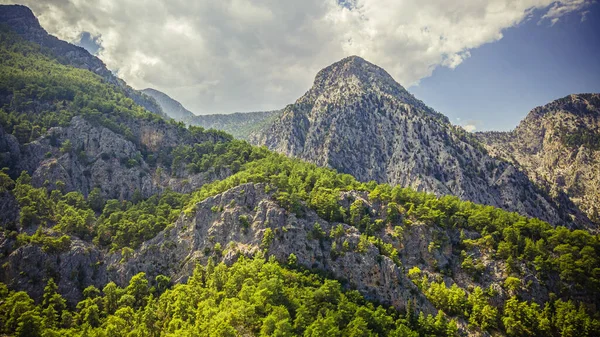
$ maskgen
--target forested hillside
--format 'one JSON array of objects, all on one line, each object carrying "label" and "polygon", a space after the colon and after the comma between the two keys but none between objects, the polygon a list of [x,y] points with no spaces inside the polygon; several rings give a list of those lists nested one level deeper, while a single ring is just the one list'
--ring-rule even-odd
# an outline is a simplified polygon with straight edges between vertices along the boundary
[{"label": "forested hillside", "polygon": [[544,336],[600,336],[600,237],[585,230],[576,230],[450,196],[441,197],[398,186],[358,181],[354,177],[238,141],[224,133],[170,122],[132,102],[123,88],[90,71],[63,64],[53,54],[4,27],[0,34],[0,149],[3,168],[0,177],[0,334],[19,336],[447,336],[471,335]]},{"label": "forested hillside", "polygon": [[278,115],[281,111],[262,111],[258,112],[251,112],[224,114],[201,115],[197,115],[191,118],[184,120],[189,124],[203,127],[207,129],[215,129],[224,131],[239,139],[248,140],[252,134],[262,132]]}]

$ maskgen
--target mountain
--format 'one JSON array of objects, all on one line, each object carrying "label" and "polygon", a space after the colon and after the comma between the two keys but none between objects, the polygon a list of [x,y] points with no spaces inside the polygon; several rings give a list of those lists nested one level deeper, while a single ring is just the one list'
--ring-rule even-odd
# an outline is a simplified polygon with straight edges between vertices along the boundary
[{"label": "mountain", "polygon": [[190,125],[196,125],[208,129],[215,129],[224,131],[232,135],[236,138],[241,139],[248,140],[250,135],[262,131],[281,111],[266,111],[264,112],[250,112],[226,114],[196,115],[192,118],[187,120]]},{"label": "mountain", "polygon": [[168,96],[167,94],[151,88],[141,90],[141,92],[155,99],[162,109],[165,114],[169,117],[174,119],[178,121],[184,121],[193,118],[195,115],[184,107],[182,104]]},{"label": "mountain", "polygon": [[155,99],[166,114],[177,121],[181,121],[188,124],[202,127],[206,129],[211,129],[220,130],[232,135],[236,138],[247,140],[250,134],[258,132],[272,121],[280,111],[251,112],[223,114],[196,115],[185,108],[182,104],[163,93],[154,89],[149,88],[141,91],[145,94]]},{"label": "mountain", "polygon": [[565,97],[533,109],[514,131],[506,132],[488,132],[476,134],[490,152],[509,161],[526,172],[532,181],[548,190],[554,196],[564,193],[596,223],[600,222],[600,94],[578,94]]},{"label": "mountain", "polygon": [[592,222],[562,194],[553,199],[531,182],[527,176],[510,163],[490,156],[479,141],[459,127],[451,125],[446,117],[436,112],[414,97],[382,69],[355,55],[342,60],[322,70],[317,74],[312,88],[294,103],[284,108],[271,125],[252,135],[251,142],[257,145],[266,145],[269,149],[350,174],[362,181],[370,181],[410,187],[439,195],[454,195],[466,200],[498,207],[543,219],[555,224],[565,222],[588,228]]},{"label": "mountain", "polygon": [[[64,63],[66,57],[22,37],[8,26],[0,29],[0,164],[0,221],[0,334],[14,336],[198,335],[203,336],[465,336],[537,336],[600,335],[600,276],[600,238],[589,231],[553,226],[541,220],[449,196],[438,197],[409,188],[360,181],[348,175],[237,140],[223,132],[184,125],[145,109],[128,96],[129,88],[87,69]],[[422,106],[397,88],[387,88],[415,115],[443,126],[448,122],[440,115]],[[13,7],[0,6],[0,13]]]}]

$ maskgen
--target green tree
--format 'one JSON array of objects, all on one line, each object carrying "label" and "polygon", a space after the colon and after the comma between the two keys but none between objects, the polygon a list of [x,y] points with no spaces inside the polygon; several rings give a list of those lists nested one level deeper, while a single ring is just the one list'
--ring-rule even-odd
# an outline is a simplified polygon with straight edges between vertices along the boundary
[{"label": "green tree", "polygon": [[105,203],[105,199],[102,196],[102,194],[100,188],[96,187],[91,190],[88,196],[87,201],[89,204],[90,208],[96,212],[101,212],[104,208]]},{"label": "green tree", "polygon": [[16,336],[21,337],[37,337],[42,336],[42,319],[36,311],[26,311],[19,317],[17,322]]},{"label": "green tree", "polygon": [[131,295],[135,299],[134,306],[136,308],[142,307],[146,305],[147,297],[149,294],[149,288],[147,279],[145,277],[145,273],[141,272],[132,277],[126,289],[126,294]]}]

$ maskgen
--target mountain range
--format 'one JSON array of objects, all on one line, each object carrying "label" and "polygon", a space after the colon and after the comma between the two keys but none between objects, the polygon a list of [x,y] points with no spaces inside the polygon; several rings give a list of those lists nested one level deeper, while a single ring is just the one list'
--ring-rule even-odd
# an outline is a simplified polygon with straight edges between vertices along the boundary
[{"label": "mountain range", "polygon": [[80,48],[49,35],[26,6],[0,6],[0,167],[0,334],[25,336],[186,335],[217,336],[430,336],[591,336],[600,335],[600,239],[598,235],[598,94],[572,95],[536,109],[512,132],[468,133],[414,97],[381,68],[353,55],[319,71],[311,88],[295,102],[278,111],[244,114],[196,116],[165,94],[152,89],[137,91],[106,69],[102,61]]},{"label": "mountain range", "polygon": [[[256,113],[244,114],[200,116],[185,122],[195,125],[227,131],[253,129],[250,133],[233,135],[256,145],[264,145],[272,150],[322,166],[331,167],[342,173],[351,174],[360,180],[404,186],[439,195],[454,195],[466,200],[494,206],[540,218],[554,224],[564,223],[581,228],[596,228],[598,224],[597,199],[598,195],[597,159],[578,164],[579,169],[586,172],[585,179],[580,173],[568,171],[569,175],[580,180],[578,194],[561,187],[556,179],[552,181],[530,174],[531,170],[517,159],[513,148],[498,150],[484,134],[473,135],[450,123],[446,117],[430,108],[410,94],[384,70],[355,55],[338,62],[322,70],[317,74],[312,88],[294,103],[272,113],[268,119],[252,119]],[[589,117],[576,123],[571,130],[587,130],[592,135],[597,135],[597,102],[588,99]],[[563,114],[577,116],[579,112],[576,107],[563,105]],[[519,139],[518,144],[533,144],[507,132],[502,139]],[[223,122],[215,125],[207,120],[221,118]],[[548,105],[546,110],[558,105],[560,100]],[[532,131],[529,127],[519,127],[515,132],[524,129]],[[538,113],[532,112],[526,122]],[[571,166],[569,159],[562,165]],[[584,98],[588,95],[572,95]]]}]

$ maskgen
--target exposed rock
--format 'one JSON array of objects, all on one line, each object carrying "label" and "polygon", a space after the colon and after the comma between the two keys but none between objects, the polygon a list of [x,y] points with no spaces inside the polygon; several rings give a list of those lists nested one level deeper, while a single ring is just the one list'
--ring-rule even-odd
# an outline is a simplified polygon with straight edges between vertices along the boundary
[{"label": "exposed rock", "polygon": [[[76,303],[81,297],[81,292],[85,287],[92,285],[101,288],[108,282],[104,262],[104,253],[100,251],[91,244],[76,239],[72,242],[69,250],[62,252],[45,252],[41,246],[30,244],[17,248],[6,258],[2,259],[4,267],[0,276],[2,282],[6,284],[12,289],[25,290],[34,298],[41,298],[46,281],[50,278],[54,278],[57,283],[59,292],[72,303]],[[7,245],[15,243],[11,240],[0,240],[0,251],[4,251]]]},{"label": "exposed rock", "polygon": [[0,125],[0,167],[10,167],[14,163],[15,163],[20,156],[20,149],[18,141],[15,136],[12,135],[5,132],[4,128]]},{"label": "exposed rock", "polygon": [[[137,189],[143,197],[149,197],[167,188],[186,194],[209,182],[226,177],[230,174],[225,169],[217,173],[211,171],[192,175],[176,176],[168,174],[170,170],[159,165],[151,166],[147,164],[139,148],[167,150],[183,142],[178,129],[162,122],[156,123],[139,120],[134,121],[134,135],[139,145],[104,127],[93,124],[78,116],[73,118],[68,127],[57,127],[50,129],[46,135],[33,142],[23,145],[21,151],[11,151],[12,159],[10,165],[15,176],[25,169],[32,177],[32,184],[37,187],[44,186],[55,188],[58,181],[65,183],[65,191],[79,191],[86,195],[95,187],[99,187],[106,198],[129,199]],[[4,143],[14,144],[10,134],[0,138],[0,146]],[[69,141],[72,149],[63,153],[60,147]],[[216,141],[220,140],[208,135],[205,141]],[[4,132],[0,126],[0,136]],[[191,139],[187,141],[201,141]]]},{"label": "exposed rock", "polygon": [[[314,224],[319,223],[327,234],[335,224],[331,224],[318,217],[313,211],[309,211],[305,217],[299,218],[285,210],[275,203],[262,184],[244,184],[197,204],[195,214],[187,218],[184,214],[173,226],[146,243],[124,264],[117,263],[123,258],[119,253],[109,258],[109,264],[117,267],[111,271],[111,279],[117,279],[123,284],[138,272],[143,271],[150,275],[164,274],[173,276],[175,282],[185,281],[192,271],[197,262],[206,263],[209,255],[220,256],[232,262],[238,254],[250,256],[260,251],[265,231],[270,228],[274,234],[274,239],[268,249],[268,254],[276,257],[280,261],[285,262],[291,253],[295,254],[299,264],[311,269],[327,271],[337,278],[348,282],[349,286],[360,291],[367,297],[402,308],[406,305],[408,299],[415,298],[416,288],[403,272],[391,259],[381,256],[376,248],[371,244],[365,253],[348,252],[336,258],[332,258],[330,239],[311,238]],[[343,225],[346,232],[345,238],[353,248],[358,244],[359,232],[353,227]],[[214,250],[215,245],[221,245],[222,252],[216,254]],[[242,219],[247,219],[249,224],[245,227]],[[435,311],[427,302],[429,312]],[[421,303],[425,306],[426,300],[421,299]]]},{"label": "exposed rock", "polygon": [[592,221],[599,225],[600,201],[600,94],[580,94],[568,96],[532,110],[514,131],[506,132],[491,132],[477,133],[477,137],[483,141],[490,152],[509,161],[526,172],[530,179],[547,189],[552,196],[558,196],[574,203],[582,209]]},{"label": "exposed rock", "polygon": [[475,138],[458,127],[452,126],[444,116],[434,111],[415,98],[382,69],[358,57],[349,57],[322,70],[316,76],[313,87],[292,105],[287,106],[270,126],[252,136],[252,142],[282,153],[309,161],[318,165],[332,167],[343,173],[348,173],[363,181],[374,180],[378,182],[411,187],[440,195],[455,195],[463,199],[494,206],[540,218],[555,224],[564,223],[582,227],[589,226],[590,222],[577,207],[568,202],[557,206],[551,198],[533,184],[527,176],[510,163],[492,158]]},{"label": "exposed rock", "polygon": [[[488,252],[477,249],[469,253],[485,265],[485,270],[477,282],[461,266],[459,247],[460,233],[457,229],[417,224],[403,226],[403,235],[393,239],[388,226],[375,235],[399,251],[399,263],[381,254],[373,244],[367,243],[365,251],[357,249],[360,236],[357,229],[346,224],[330,223],[318,217],[314,211],[306,208],[303,216],[299,217],[280,207],[273,198],[273,192],[265,192],[265,185],[248,183],[236,187],[198,203],[190,214],[182,213],[177,221],[131,254],[123,255],[122,251],[112,252],[100,251],[93,244],[74,239],[69,251],[58,253],[46,253],[38,246],[30,244],[14,249],[15,239],[0,237],[0,261],[6,268],[0,279],[14,289],[26,290],[35,296],[41,295],[44,285],[41,281],[53,276],[57,281],[61,292],[73,303],[80,299],[82,289],[89,285],[102,286],[108,281],[113,281],[122,286],[126,286],[130,278],[141,271],[151,280],[160,274],[170,276],[175,283],[184,282],[192,273],[196,263],[206,263],[211,255],[217,262],[234,263],[239,256],[252,256],[265,249],[267,257],[271,256],[286,264],[291,253],[296,256],[298,265],[316,271],[322,271],[339,280],[347,287],[358,290],[368,298],[403,309],[414,298],[418,309],[435,314],[435,309],[407,276],[407,271],[416,265],[433,280],[445,280],[448,285],[456,283],[465,290],[476,285],[485,288],[494,287],[498,293],[494,300],[501,301],[512,296],[499,286],[506,277],[506,267],[502,261],[494,259]],[[551,278],[540,281],[535,277],[536,271],[528,269],[527,264],[519,264],[523,277],[528,284],[527,290],[519,294],[522,298],[542,303],[548,299],[551,293],[559,290],[558,279]],[[363,192],[343,192],[339,202],[341,206],[365,197]],[[384,216],[384,205],[365,203],[368,213],[374,216]],[[333,239],[329,232],[339,224],[343,227],[343,236]],[[273,240],[265,245],[264,240],[267,230],[273,233]],[[479,233],[466,231],[462,234],[469,238],[479,238]],[[315,223],[319,224],[324,234],[320,238],[315,233]],[[348,250],[341,249],[343,241],[348,242]],[[336,251],[331,247],[334,241],[337,245]],[[577,299],[578,294],[575,290],[572,295]]]},{"label": "exposed rock", "polygon": [[[16,249],[1,261],[6,267],[0,281],[6,282],[11,288],[26,290],[35,297],[40,297],[43,290],[42,280],[52,277],[56,279],[61,293],[73,303],[80,298],[80,290],[89,285],[101,286],[111,279],[124,286],[132,276],[144,271],[151,280],[158,274],[170,275],[175,282],[185,281],[191,274],[197,261],[206,264],[209,254],[230,263],[234,262],[239,255],[251,256],[262,250],[264,233],[269,229],[274,233],[274,238],[266,252],[285,264],[290,254],[295,254],[299,265],[310,269],[326,271],[338,279],[345,280],[350,287],[358,290],[369,298],[404,309],[408,299],[417,298],[419,307],[427,312],[436,311],[405,275],[404,270],[387,257],[380,255],[376,247],[369,243],[365,252],[360,253],[356,251],[360,233],[353,227],[343,224],[345,231],[343,239],[350,243],[351,250],[335,257],[331,250],[331,237],[315,238],[312,233],[315,223],[319,223],[327,234],[335,224],[323,220],[312,211],[307,211],[306,216],[299,218],[278,206],[262,184],[246,184],[234,188],[197,204],[195,213],[188,216],[183,213],[175,224],[144,244],[130,257],[124,257],[121,252],[110,253],[100,251],[91,244],[75,239],[68,251],[60,253],[46,253],[38,246],[30,244]],[[4,251],[15,241],[4,239],[0,245],[0,251]],[[221,246],[221,252],[214,251],[217,244]],[[407,261],[414,257],[402,256]],[[422,239],[418,240],[423,247]]]},{"label": "exposed rock", "polygon": [[0,227],[13,228],[17,228],[14,226],[18,220],[19,214],[19,206],[17,201],[11,193],[7,192],[0,192]]}]

